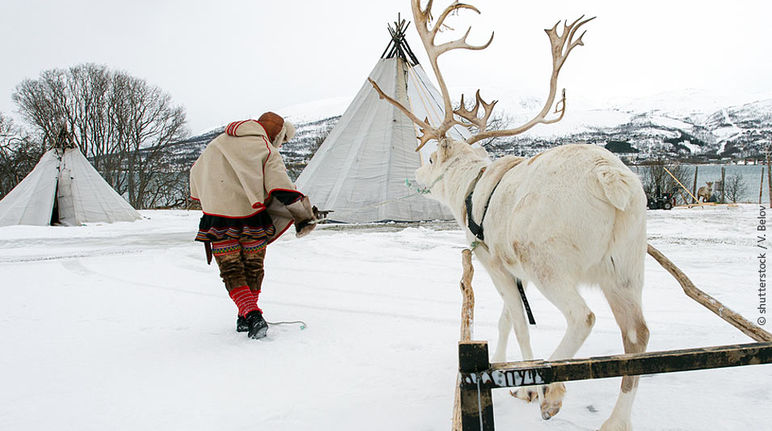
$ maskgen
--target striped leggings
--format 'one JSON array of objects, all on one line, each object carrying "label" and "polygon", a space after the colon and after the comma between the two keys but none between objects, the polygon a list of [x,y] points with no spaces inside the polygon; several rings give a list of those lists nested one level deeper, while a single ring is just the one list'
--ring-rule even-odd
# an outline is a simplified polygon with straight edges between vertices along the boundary
[{"label": "striped leggings", "polygon": [[230,238],[211,242],[212,253],[220,269],[220,275],[228,292],[242,286],[247,286],[255,294],[260,293],[264,272],[264,261],[266,250],[266,240],[235,239]]}]

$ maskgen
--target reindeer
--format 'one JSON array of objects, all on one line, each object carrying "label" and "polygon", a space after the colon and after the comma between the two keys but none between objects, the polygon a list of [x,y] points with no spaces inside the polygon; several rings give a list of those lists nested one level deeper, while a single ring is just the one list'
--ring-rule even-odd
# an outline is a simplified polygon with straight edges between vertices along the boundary
[{"label": "reindeer", "polygon": [[[566,20],[560,33],[557,24],[546,31],[551,44],[552,64],[548,97],[541,111],[531,120],[517,128],[486,131],[486,124],[497,101],[486,103],[477,90],[475,106],[468,110],[462,96],[460,108],[453,110],[447,87],[437,62],[440,54],[457,49],[482,50],[489,46],[494,35],[483,45],[471,45],[466,40],[472,27],[460,39],[438,44],[434,40],[450,13],[466,10],[480,13],[475,6],[456,2],[444,9],[432,26],[431,0],[422,8],[419,0],[411,0],[414,20],[442,93],[445,115],[440,125],[433,126],[384,93],[375,81],[369,80],[379,95],[400,110],[419,126],[421,134],[417,151],[431,140],[437,140],[437,149],[431,155],[428,163],[416,171],[417,182],[430,190],[430,196],[449,207],[503,300],[504,310],[500,319],[500,339],[493,361],[504,361],[509,327],[513,327],[524,360],[534,358],[516,278],[535,285],[542,294],[559,309],[567,323],[566,333],[549,359],[555,360],[573,357],[591,331],[596,318],[576,289],[581,284],[598,285],[608,301],[621,332],[625,353],[645,352],[649,335],[641,307],[645,255],[647,251],[645,218],[646,198],[638,177],[609,151],[594,145],[565,145],[548,150],[529,158],[506,156],[492,162],[483,148],[470,145],[483,139],[517,135],[539,124],[556,123],[565,115],[565,89],[556,104],[558,74],[571,51],[582,43],[584,32],[576,38],[578,30],[591,19],[580,18],[569,24]],[[631,430],[630,415],[639,377],[624,376],[615,408],[600,430]],[[558,413],[566,390],[561,382],[544,387],[522,388],[514,396],[531,401],[538,398],[542,417],[547,420]],[[477,132],[463,143],[447,137],[448,130],[457,123]]]},{"label": "reindeer", "polygon": [[698,190],[697,195],[697,199],[702,198],[703,202],[708,202],[710,199],[712,195],[712,188],[713,182],[706,182],[706,186],[701,186]]}]

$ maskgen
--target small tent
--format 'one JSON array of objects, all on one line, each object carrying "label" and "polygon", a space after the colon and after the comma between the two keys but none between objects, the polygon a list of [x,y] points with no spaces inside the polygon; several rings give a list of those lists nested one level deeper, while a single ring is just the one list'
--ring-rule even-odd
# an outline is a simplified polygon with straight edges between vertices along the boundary
[{"label": "small tent", "polygon": [[[303,191],[320,210],[332,210],[328,217],[332,221],[354,223],[388,221],[417,221],[453,218],[450,212],[439,203],[415,192],[407,184],[415,185],[414,171],[428,161],[428,157],[436,148],[436,141],[431,141],[419,152],[415,152],[418,142],[418,128],[406,115],[378,96],[370,83],[366,79],[356,96],[296,181],[299,190]],[[444,116],[444,109],[440,93],[432,84],[405,40],[406,22],[400,19],[389,29],[392,39],[369,76],[387,94],[409,108],[420,118],[428,118],[431,124],[439,124]],[[455,139],[468,139],[469,133],[464,127],[454,126],[448,134]]]},{"label": "small tent", "polygon": [[60,146],[46,152],[32,171],[12,190],[0,202],[0,226],[17,225],[50,225],[54,224],[75,225],[92,222],[103,222],[134,221],[141,218],[138,212],[111,187],[94,168],[78,148],[68,148]]}]

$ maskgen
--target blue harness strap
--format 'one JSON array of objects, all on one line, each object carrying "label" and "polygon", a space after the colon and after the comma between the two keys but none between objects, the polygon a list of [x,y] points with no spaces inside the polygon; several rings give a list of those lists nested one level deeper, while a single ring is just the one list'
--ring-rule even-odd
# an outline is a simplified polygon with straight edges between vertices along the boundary
[{"label": "blue harness strap", "polygon": [[[486,167],[483,167],[471,185],[469,193],[465,199],[467,226],[470,231],[480,242],[484,241],[484,230],[482,226],[492,197],[501,181],[501,177],[493,188],[486,202],[479,225],[474,221],[472,215],[473,206],[472,199],[476,186],[486,169]],[[516,284],[526,312],[530,325],[535,325],[536,323],[526,296],[522,282],[519,278],[516,278]]]}]

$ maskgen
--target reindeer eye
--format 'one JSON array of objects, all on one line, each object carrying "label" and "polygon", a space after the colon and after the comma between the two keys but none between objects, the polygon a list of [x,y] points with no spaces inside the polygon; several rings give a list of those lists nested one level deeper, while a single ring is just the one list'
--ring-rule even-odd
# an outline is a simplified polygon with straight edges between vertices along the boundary
[{"label": "reindeer eye", "polygon": [[433,160],[434,156],[432,156],[434,155],[430,156],[429,161],[430,164],[433,164]]}]

